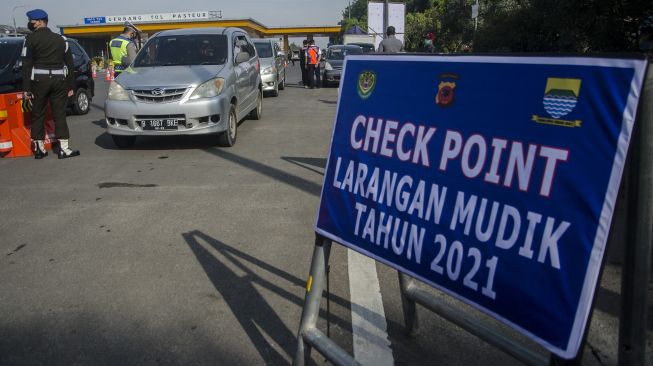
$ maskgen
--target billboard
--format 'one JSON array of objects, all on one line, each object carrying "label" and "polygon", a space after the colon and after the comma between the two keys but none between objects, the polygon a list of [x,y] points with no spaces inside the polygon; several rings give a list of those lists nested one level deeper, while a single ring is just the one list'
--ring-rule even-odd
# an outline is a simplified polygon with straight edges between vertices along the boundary
[{"label": "billboard", "polygon": [[222,18],[221,11],[184,11],[186,12],[164,13],[138,14],[126,15],[115,15],[84,18],[84,24],[121,24],[127,22],[145,23],[148,22],[178,22],[201,21],[220,19]]},{"label": "billboard", "polygon": [[[368,2],[368,34],[372,34],[375,35],[375,48],[377,48],[385,36],[385,30],[383,25],[384,21],[384,3],[380,2]],[[405,13],[405,3],[388,3],[388,18],[389,26],[395,26],[396,38],[400,40],[404,43]]]}]

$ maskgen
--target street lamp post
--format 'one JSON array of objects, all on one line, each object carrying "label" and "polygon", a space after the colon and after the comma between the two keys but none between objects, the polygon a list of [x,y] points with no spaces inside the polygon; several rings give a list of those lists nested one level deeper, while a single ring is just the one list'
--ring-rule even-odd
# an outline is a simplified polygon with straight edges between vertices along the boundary
[{"label": "street lamp post", "polygon": [[12,12],[13,23],[14,29],[14,37],[18,36],[17,35],[17,30],[15,16],[15,10],[21,8],[27,8],[31,5],[20,5],[13,7]]}]

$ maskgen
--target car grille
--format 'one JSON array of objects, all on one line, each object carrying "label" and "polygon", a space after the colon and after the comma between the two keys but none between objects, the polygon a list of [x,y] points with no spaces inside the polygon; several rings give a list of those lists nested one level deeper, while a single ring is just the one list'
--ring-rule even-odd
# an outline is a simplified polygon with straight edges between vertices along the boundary
[{"label": "car grille", "polygon": [[154,103],[167,103],[174,102],[180,100],[188,89],[189,88],[155,88],[151,89],[136,89],[132,90],[133,94],[137,100],[145,102]]}]

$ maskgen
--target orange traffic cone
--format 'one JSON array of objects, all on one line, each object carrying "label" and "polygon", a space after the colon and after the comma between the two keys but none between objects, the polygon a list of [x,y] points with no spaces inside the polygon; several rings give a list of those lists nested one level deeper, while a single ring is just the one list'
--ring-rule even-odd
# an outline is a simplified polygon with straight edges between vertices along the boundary
[{"label": "orange traffic cone", "polygon": [[105,81],[111,81],[111,76],[110,69],[111,68],[107,67],[106,72]]},{"label": "orange traffic cone", "polygon": [[96,78],[97,77],[96,66],[94,63],[92,66],[92,78]]},{"label": "orange traffic cone", "polygon": [[111,69],[111,81],[115,80],[115,72],[113,66]]}]

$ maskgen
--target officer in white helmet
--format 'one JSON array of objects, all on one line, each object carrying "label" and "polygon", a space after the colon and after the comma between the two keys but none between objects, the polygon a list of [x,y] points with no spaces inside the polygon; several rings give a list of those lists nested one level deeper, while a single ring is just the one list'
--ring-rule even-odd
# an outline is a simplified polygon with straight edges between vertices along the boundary
[{"label": "officer in white helmet", "polygon": [[113,60],[115,73],[119,74],[127,68],[135,58],[137,53],[137,47],[135,41],[140,35],[140,30],[130,22],[125,22],[122,34],[111,40],[110,45],[111,57]]}]

